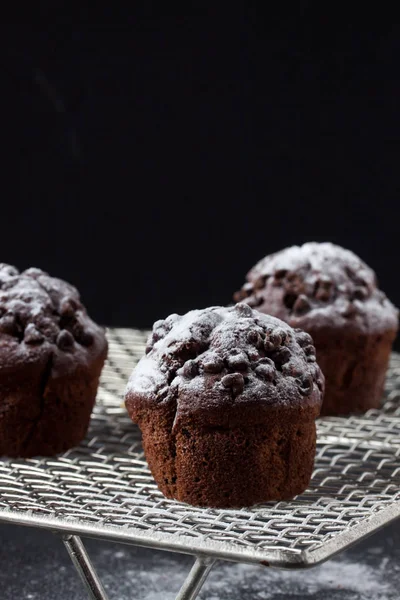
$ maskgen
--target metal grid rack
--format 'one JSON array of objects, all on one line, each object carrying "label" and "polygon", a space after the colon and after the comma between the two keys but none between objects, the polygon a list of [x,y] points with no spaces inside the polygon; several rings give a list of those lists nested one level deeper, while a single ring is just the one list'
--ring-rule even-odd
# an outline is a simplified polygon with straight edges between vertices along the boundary
[{"label": "metal grid rack", "polygon": [[309,567],[323,561],[386,524],[400,515],[400,355],[392,354],[386,385],[384,405],[381,410],[372,410],[363,416],[344,418],[332,417],[319,419],[315,468],[309,489],[291,502],[268,503],[260,506],[238,510],[200,509],[167,499],[158,491],[144,458],[139,430],[131,423],[122,404],[123,392],[131,370],[144,351],[147,332],[127,329],[111,329],[108,333],[110,347],[89,432],[80,446],[54,458],[10,459],[0,460],[0,521],[48,529],[60,535],[92,598],[104,600],[106,595],[79,536],[86,536],[190,554],[197,558],[177,598],[195,598],[215,560],[221,559],[291,568]]}]

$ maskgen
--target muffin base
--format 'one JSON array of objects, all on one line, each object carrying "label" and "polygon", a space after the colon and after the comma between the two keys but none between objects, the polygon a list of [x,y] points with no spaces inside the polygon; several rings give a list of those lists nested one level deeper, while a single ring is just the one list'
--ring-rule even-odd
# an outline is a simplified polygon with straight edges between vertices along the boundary
[{"label": "muffin base", "polygon": [[146,458],[158,487],[166,497],[199,506],[232,508],[248,506],[269,501],[287,500],[304,491],[308,486],[312,472],[315,452],[316,432],[314,419],[297,423],[283,422],[280,426],[264,424],[255,426],[229,428],[188,426],[171,435],[171,419],[167,411],[157,410],[157,418],[153,414],[152,423],[141,423]]},{"label": "muffin base", "polygon": [[325,376],[325,393],[320,416],[354,414],[363,413],[372,408],[379,408],[381,404],[385,378],[395,333],[391,331],[380,334],[358,334],[354,332],[348,332],[329,330],[312,331],[308,330],[314,340],[317,356],[317,361]]},{"label": "muffin base", "polygon": [[86,434],[95,400],[98,386],[99,375],[91,376],[86,373],[77,372],[71,376],[50,380],[42,390],[43,376],[35,379],[31,378],[29,382],[22,382],[18,388],[11,390],[0,390],[0,455],[16,457],[50,456],[63,452],[80,443]]}]

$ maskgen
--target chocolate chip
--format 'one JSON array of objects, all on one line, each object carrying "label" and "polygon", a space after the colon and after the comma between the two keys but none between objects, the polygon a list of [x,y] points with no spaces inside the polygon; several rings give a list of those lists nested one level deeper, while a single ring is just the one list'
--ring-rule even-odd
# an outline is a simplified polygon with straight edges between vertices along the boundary
[{"label": "chocolate chip", "polygon": [[12,277],[16,276],[20,273],[19,272],[14,266],[3,263],[0,263],[0,273]]},{"label": "chocolate chip", "polygon": [[31,323],[27,325],[27,326],[24,333],[24,343],[32,345],[36,344],[40,344],[44,341],[44,337],[42,333],[36,329],[35,324]]},{"label": "chocolate chip", "polygon": [[311,344],[306,346],[303,349],[309,363],[312,363],[316,361],[316,354],[315,347]]},{"label": "chocolate chip", "polygon": [[267,275],[262,275],[255,279],[252,284],[255,290],[264,288],[268,277]]},{"label": "chocolate chip", "polygon": [[78,307],[78,303],[72,298],[65,298],[61,301],[60,308],[60,314],[64,317],[73,317]]},{"label": "chocolate chip", "polygon": [[274,362],[277,367],[280,367],[291,359],[291,353],[288,347],[283,346],[273,353],[272,358]]},{"label": "chocolate chip", "polygon": [[236,311],[243,317],[251,317],[253,316],[253,312],[251,308],[248,304],[242,302],[235,305],[235,307]]},{"label": "chocolate chip", "polygon": [[305,285],[304,280],[299,274],[294,272],[290,272],[287,276],[285,282],[284,281],[285,291],[289,294],[298,295],[304,293],[305,289]]},{"label": "chocolate chip", "polygon": [[185,377],[190,379],[195,377],[198,373],[198,367],[197,363],[193,360],[189,360],[187,361],[186,361],[183,367],[183,374]]},{"label": "chocolate chip", "polygon": [[45,337],[53,342],[55,342],[57,338],[59,332],[59,328],[57,324],[52,320],[48,318],[41,317],[36,323],[36,327],[42,332]]},{"label": "chocolate chip", "polygon": [[23,272],[23,275],[28,276],[34,279],[36,279],[41,276],[44,275],[48,275],[40,269],[32,267],[28,269]]},{"label": "chocolate chip", "polygon": [[284,269],[280,269],[276,271],[275,270],[274,276],[276,280],[281,280],[285,278],[288,272],[288,270]]},{"label": "chocolate chip", "polygon": [[332,289],[333,285],[333,284],[332,280],[328,277],[321,277],[317,280],[318,286],[319,288],[328,289]]},{"label": "chocolate chip", "polygon": [[256,361],[259,359],[260,355],[259,351],[256,348],[250,347],[246,350],[246,353],[250,361]]},{"label": "chocolate chip", "polygon": [[79,343],[84,346],[87,347],[93,344],[94,340],[94,336],[93,335],[90,331],[83,329],[79,336],[76,338]]},{"label": "chocolate chip", "polygon": [[259,359],[258,364],[259,365],[263,364],[268,365],[274,368],[275,367],[274,363],[272,359],[268,357],[263,357]]},{"label": "chocolate chip", "polygon": [[310,395],[313,389],[313,380],[311,376],[312,375],[306,375],[305,373],[305,375],[298,379],[299,386],[299,390],[301,394],[306,396]]},{"label": "chocolate chip", "polygon": [[275,335],[280,337],[280,344],[282,345],[286,343],[290,340],[290,332],[282,328],[278,328],[272,333]]},{"label": "chocolate chip", "polygon": [[72,324],[71,331],[76,341],[80,344],[84,346],[89,346],[93,343],[94,339],[93,335],[90,331],[86,330],[82,324],[77,320]]},{"label": "chocolate chip", "polygon": [[261,359],[255,369],[255,372],[258,376],[267,381],[272,381],[275,377],[276,372],[274,362],[270,359],[266,357]]},{"label": "chocolate chip", "polygon": [[227,388],[231,389],[234,395],[238,395],[243,392],[244,386],[244,379],[241,373],[232,373],[224,376],[221,380],[222,385]]},{"label": "chocolate chip", "polygon": [[323,289],[319,289],[315,294],[315,299],[322,302],[327,302],[329,301],[331,297],[331,293],[329,290]]},{"label": "chocolate chip", "polygon": [[303,348],[304,352],[307,356],[314,355],[315,357],[315,348],[312,343]]},{"label": "chocolate chip", "polygon": [[6,313],[0,320],[0,332],[5,334],[12,335],[17,335],[18,331],[18,325],[15,316],[11,313]]},{"label": "chocolate chip", "polygon": [[247,369],[249,365],[249,361],[247,355],[243,352],[239,352],[235,354],[230,356],[226,359],[229,368],[236,371],[243,371]]},{"label": "chocolate chip", "polygon": [[256,345],[254,346],[259,347],[262,343],[262,339],[260,333],[254,330],[251,330],[247,335],[247,341],[251,344]]},{"label": "chocolate chip", "polygon": [[297,343],[303,348],[309,345],[314,345],[312,337],[307,333],[301,330],[297,329],[295,331],[295,335]]},{"label": "chocolate chip", "polygon": [[361,300],[365,300],[368,296],[368,289],[365,287],[361,287],[361,286],[354,289],[352,296],[353,299]]},{"label": "chocolate chip", "polygon": [[301,376],[304,372],[304,366],[303,368],[296,362],[289,361],[282,366],[282,372],[286,375],[293,377],[297,377]]},{"label": "chocolate chip", "polygon": [[325,277],[320,277],[316,282],[314,288],[314,297],[319,301],[326,302],[330,300],[332,296],[333,288],[333,282],[329,278]]},{"label": "chocolate chip", "polygon": [[222,358],[217,355],[218,354],[210,353],[202,358],[202,364],[203,370],[207,373],[219,373],[224,369],[224,364]]},{"label": "chocolate chip", "polygon": [[287,309],[292,310],[295,303],[297,299],[297,295],[295,294],[290,293],[286,293],[283,298],[283,302]]},{"label": "chocolate chip", "polygon": [[73,347],[74,343],[74,338],[72,334],[67,330],[63,330],[58,334],[56,342],[58,347],[63,351],[68,350]]},{"label": "chocolate chip", "polygon": [[286,333],[281,329],[277,329],[268,333],[265,339],[264,346],[265,350],[269,352],[281,346],[283,342],[286,338]]},{"label": "chocolate chip", "polygon": [[305,295],[301,294],[302,295],[298,296],[293,306],[293,310],[297,315],[301,315],[306,313],[311,309],[311,305],[309,300],[308,299]]},{"label": "chocolate chip", "polygon": [[179,320],[179,315],[176,313],[172,313],[166,318],[163,324],[164,328],[169,332],[174,324]]}]

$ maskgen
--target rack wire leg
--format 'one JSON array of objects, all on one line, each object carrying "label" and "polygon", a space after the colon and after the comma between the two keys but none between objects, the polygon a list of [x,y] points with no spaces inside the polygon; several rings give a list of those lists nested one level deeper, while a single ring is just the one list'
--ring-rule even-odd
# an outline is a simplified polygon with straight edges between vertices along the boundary
[{"label": "rack wire leg", "polygon": [[62,538],[71,559],[85,586],[91,600],[108,600],[107,595],[93,566],[82,541],[79,536],[71,535],[67,535]]},{"label": "rack wire leg", "polygon": [[192,568],[182,586],[175,600],[194,600],[200,591],[202,586],[207,578],[209,573],[215,562],[215,560],[210,558],[197,558]]}]

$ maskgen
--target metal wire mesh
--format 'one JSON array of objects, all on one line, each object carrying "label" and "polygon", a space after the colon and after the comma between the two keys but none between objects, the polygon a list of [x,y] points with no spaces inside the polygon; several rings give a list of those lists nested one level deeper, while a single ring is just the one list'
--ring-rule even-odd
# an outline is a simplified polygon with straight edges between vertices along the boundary
[{"label": "metal wire mesh", "polygon": [[198,509],[164,498],[155,485],[144,458],[139,430],[131,423],[121,402],[127,379],[133,367],[144,351],[146,332],[117,328],[108,333],[110,348],[89,433],[80,446],[55,458],[0,461],[0,519],[20,523],[27,523],[23,515],[29,515],[29,524],[79,532],[116,539],[134,543],[189,552],[210,554],[235,560],[262,561],[283,566],[311,564],[324,559],[400,514],[400,356],[393,353],[386,383],[385,402],[381,410],[372,410],[363,416],[346,418],[331,417],[319,419],[317,450],[314,473],[308,490],[290,502],[270,503],[257,507],[238,510]]}]

